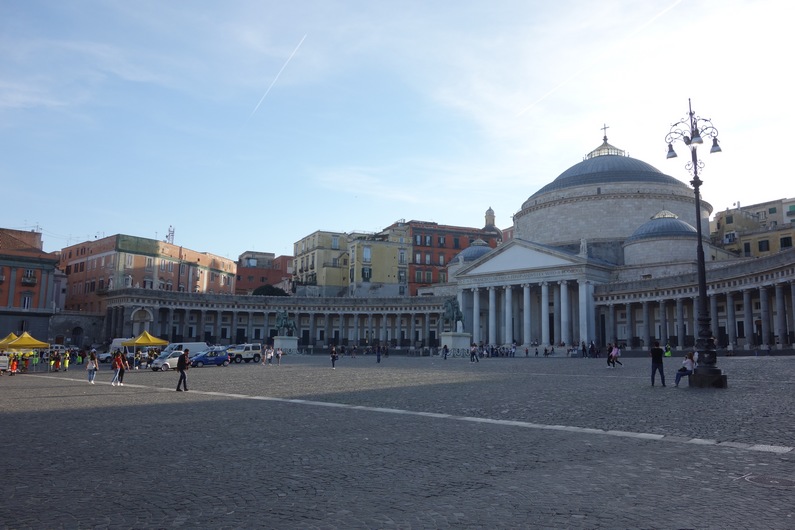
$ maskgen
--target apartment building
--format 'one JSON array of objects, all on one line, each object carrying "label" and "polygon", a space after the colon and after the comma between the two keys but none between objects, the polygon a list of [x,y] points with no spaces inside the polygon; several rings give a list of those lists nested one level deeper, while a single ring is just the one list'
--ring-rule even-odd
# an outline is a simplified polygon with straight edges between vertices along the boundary
[{"label": "apartment building", "polygon": [[290,292],[293,269],[292,264],[293,256],[282,256],[276,257],[274,253],[247,251],[239,256],[237,263],[237,276],[235,286],[235,294],[242,295],[251,295],[257,288],[268,285]]},{"label": "apartment building", "polygon": [[376,234],[353,234],[349,236],[348,253],[350,264],[348,297],[393,297],[406,296],[408,292],[408,270],[411,247],[408,235],[409,229],[406,223],[396,223],[393,227]]},{"label": "apartment building", "polygon": [[348,286],[348,234],[341,232],[335,232],[319,230],[294,243],[293,275],[293,292],[300,296],[346,296]]},{"label": "apartment building", "polygon": [[485,214],[485,226],[481,228],[442,225],[432,222],[412,220],[408,222],[408,235],[412,244],[412,251],[408,271],[408,295],[416,296],[420,288],[448,282],[447,267],[454,257],[477,240],[483,240],[489,247],[494,248],[502,242],[502,231],[495,226],[495,215],[490,207]]},{"label": "apartment building", "polygon": [[62,290],[63,276],[57,269],[58,256],[44,252],[40,233],[5,229],[0,229],[0,335],[5,336],[12,331],[18,335],[26,331],[41,340],[47,340],[49,319],[60,308],[59,299]]},{"label": "apartment building", "polygon": [[236,274],[236,262],[208,253],[200,252],[162,241],[122,234],[118,234],[97,240],[84,242],[61,249],[59,267],[67,276],[66,310],[105,314],[104,298],[111,290],[132,287],[156,290],[201,293],[233,294]]},{"label": "apartment building", "polygon": [[711,239],[714,244],[743,257],[763,257],[792,248],[795,231],[795,198],[782,199],[746,206],[736,203],[733,208],[716,213],[711,223]]}]

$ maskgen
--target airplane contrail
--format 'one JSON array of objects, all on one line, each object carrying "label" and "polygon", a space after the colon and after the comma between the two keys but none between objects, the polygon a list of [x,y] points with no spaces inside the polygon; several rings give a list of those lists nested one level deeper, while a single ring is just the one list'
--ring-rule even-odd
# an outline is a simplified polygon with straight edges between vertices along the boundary
[{"label": "airplane contrail", "polygon": [[[562,81],[535,101],[526,107],[517,114],[517,118],[528,111],[564,86],[577,77],[585,70],[592,65],[586,64],[576,71],[570,76]],[[675,0],[673,3],[655,15],[650,19],[637,28],[625,37],[618,43],[611,48],[618,48],[626,42],[630,38],[644,29],[660,17],[681,3],[684,0]]]},{"label": "airplane contrail", "polygon": [[261,98],[257,104],[249,117],[249,119],[254,115],[268,94],[271,90],[290,61],[297,52],[300,47],[306,38],[308,34],[305,34],[300,41],[293,51],[287,59],[277,74],[270,85]]}]

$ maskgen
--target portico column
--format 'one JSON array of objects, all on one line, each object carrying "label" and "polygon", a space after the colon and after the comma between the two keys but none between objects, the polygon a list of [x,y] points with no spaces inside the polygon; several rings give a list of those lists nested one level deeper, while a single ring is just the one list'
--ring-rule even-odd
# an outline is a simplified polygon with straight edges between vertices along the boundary
[{"label": "portico column", "polygon": [[206,310],[200,310],[198,326],[198,337],[199,341],[205,341],[205,336],[206,336],[205,332],[206,320],[207,319]]},{"label": "portico column", "polygon": [[676,302],[676,322],[677,344],[677,349],[681,351],[685,345],[685,337],[684,306],[684,302],[682,298],[677,298],[675,302]]},{"label": "portico column", "polygon": [[324,335],[323,340],[324,346],[328,348],[333,341],[333,336],[331,324],[332,319],[330,313],[327,312],[323,314],[323,325]]},{"label": "portico column", "polygon": [[790,316],[789,320],[791,324],[790,330],[792,331],[795,330],[795,281],[790,281],[790,301],[791,307]]},{"label": "portico column", "polygon": [[505,327],[503,344],[513,344],[513,313],[512,286],[508,285],[504,287],[505,296],[504,299]]},{"label": "portico column", "polygon": [[745,345],[745,350],[749,350],[755,345],[755,332],[753,318],[753,313],[751,293],[751,289],[743,289],[743,313],[744,323]]},{"label": "portico column", "polygon": [[775,333],[778,338],[778,342],[776,346],[777,349],[782,349],[785,342],[785,312],[784,289],[784,285],[778,282],[775,286],[775,305],[776,309],[775,328]]},{"label": "portico column", "polygon": [[403,331],[402,326],[402,314],[398,313],[396,316],[396,320],[395,324],[396,328],[396,345],[401,348],[402,334]]},{"label": "portico column", "polygon": [[366,342],[368,345],[372,345],[374,338],[374,321],[372,313],[368,313],[366,322],[367,322],[366,338]]},{"label": "portico column", "polygon": [[770,345],[770,307],[767,286],[760,286],[759,290],[761,315],[760,314],[762,333],[761,343],[762,347]]},{"label": "portico column", "polygon": [[610,343],[617,342],[617,336],[616,313],[616,308],[615,304],[611,303],[608,307],[608,327],[606,335],[603,339],[604,345]]},{"label": "portico column", "polygon": [[423,342],[423,346],[430,346],[430,314],[426,312],[424,315],[423,332],[424,336],[422,338]]},{"label": "portico column", "polygon": [[472,288],[473,298],[473,305],[472,326],[472,330],[473,342],[476,344],[480,344],[481,340],[480,331],[480,303],[479,288]]},{"label": "portico column", "polygon": [[736,318],[734,300],[732,291],[726,293],[727,324],[726,323],[729,345],[729,349],[732,350],[736,344],[737,337],[736,334]]},{"label": "portico column", "polygon": [[659,303],[660,321],[660,341],[663,346],[668,345],[668,338],[667,305],[667,300],[662,299]]},{"label": "portico column", "polygon": [[650,309],[648,301],[642,301],[642,310],[643,324],[642,328],[643,336],[643,348],[648,350],[651,346],[651,341],[650,330],[651,326],[650,317]]},{"label": "portico column", "polygon": [[345,319],[346,321],[346,315],[340,312],[339,317],[339,344],[342,345],[347,337],[345,331],[346,324]]},{"label": "portico column", "polygon": [[627,335],[628,333],[626,349],[631,349],[633,345],[632,346],[632,341],[634,337],[635,333],[635,323],[633,307],[633,303],[628,301],[626,305],[627,317]]},{"label": "portico column", "polygon": [[714,337],[716,341],[716,347],[719,336],[719,330],[718,307],[717,293],[713,293],[709,296],[710,302],[711,329]]},{"label": "portico column", "polygon": [[567,348],[571,347],[571,327],[570,318],[569,295],[568,283],[565,279],[559,282],[560,290],[560,318],[561,322],[560,327],[560,338]]},{"label": "portico column", "polygon": [[488,288],[489,305],[488,312],[488,333],[487,342],[490,344],[497,344],[496,327],[496,316],[497,312],[496,295],[496,288],[492,286]]},{"label": "portico column", "polygon": [[561,318],[562,314],[561,309],[561,287],[559,282],[552,285],[553,322],[553,335],[551,338],[552,344],[557,345],[562,341],[562,333],[561,335],[562,327]]},{"label": "portico column", "polygon": [[523,292],[523,325],[522,342],[524,346],[529,346],[531,339],[531,309],[530,305],[531,301],[530,292],[530,284],[522,284]]},{"label": "portico column", "polygon": [[541,344],[545,346],[550,345],[549,326],[549,286],[547,282],[541,282]]},{"label": "portico column", "polygon": [[316,332],[316,319],[317,315],[313,312],[309,312],[309,345],[314,346],[317,339]]},{"label": "portico column", "polygon": [[388,317],[386,313],[381,314],[381,329],[379,339],[380,344],[386,344],[388,334],[387,330],[388,322]]},{"label": "portico column", "polygon": [[414,348],[416,345],[416,322],[415,324],[416,317],[416,313],[410,313],[410,340],[411,348]]},{"label": "portico column", "polygon": [[593,314],[589,309],[593,303],[592,297],[589,288],[591,284],[585,280],[578,280],[578,303],[579,325],[579,340],[586,343],[586,347],[594,338],[593,327]]}]

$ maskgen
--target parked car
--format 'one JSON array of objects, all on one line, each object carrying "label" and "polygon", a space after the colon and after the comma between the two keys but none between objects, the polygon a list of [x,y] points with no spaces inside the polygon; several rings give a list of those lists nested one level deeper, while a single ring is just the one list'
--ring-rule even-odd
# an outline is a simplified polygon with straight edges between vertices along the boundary
[{"label": "parked car", "polygon": [[172,351],[164,352],[151,363],[150,364],[150,368],[154,371],[168,371],[172,369],[176,369],[179,357],[184,353],[180,350],[174,350]]},{"label": "parked car", "polygon": [[247,363],[252,361],[256,363],[259,363],[262,357],[262,345],[258,343],[254,343],[252,344],[240,344],[231,347],[227,350],[231,361],[232,360],[237,363],[240,363],[244,361]]},{"label": "parked car", "polygon": [[205,365],[224,366],[228,366],[230,362],[228,353],[224,350],[210,350],[200,353],[196,356],[191,358],[191,366],[196,367],[201,367]]},{"label": "parked car", "polygon": [[113,354],[112,352],[105,352],[103,353],[99,353],[97,356],[99,362],[102,363],[108,363],[111,361]]}]

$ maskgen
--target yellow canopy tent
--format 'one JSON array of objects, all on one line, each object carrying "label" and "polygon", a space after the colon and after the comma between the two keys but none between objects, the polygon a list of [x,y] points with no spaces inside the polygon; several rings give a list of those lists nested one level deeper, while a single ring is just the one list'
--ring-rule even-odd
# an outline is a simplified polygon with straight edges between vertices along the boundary
[{"label": "yellow canopy tent", "polygon": [[9,343],[18,338],[18,336],[12,332],[11,333],[1,340],[0,341],[0,348],[3,348],[7,347],[8,343]]},{"label": "yellow canopy tent", "polygon": [[20,350],[27,349],[48,348],[50,343],[43,342],[36,339],[24,331],[19,337],[6,344],[5,347],[11,349],[16,349]]},{"label": "yellow canopy tent", "polygon": [[143,331],[139,336],[127,341],[122,342],[122,346],[129,347],[159,346],[165,346],[170,343],[167,341],[153,336],[146,331]]},{"label": "yellow canopy tent", "polygon": [[[36,339],[27,332],[23,332],[19,337],[11,341],[4,346],[7,349],[14,350],[16,353],[25,357],[34,357],[33,349],[42,349],[49,348],[49,343],[43,342]],[[34,359],[34,369],[37,362],[37,356]]]}]

